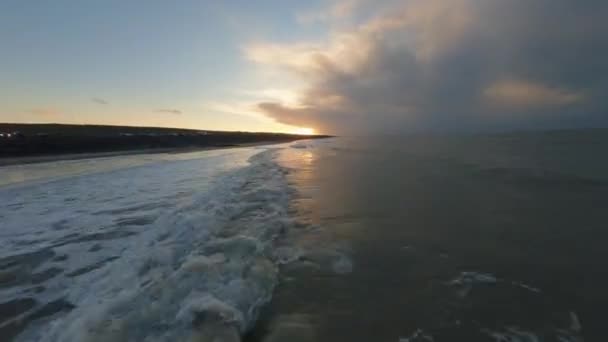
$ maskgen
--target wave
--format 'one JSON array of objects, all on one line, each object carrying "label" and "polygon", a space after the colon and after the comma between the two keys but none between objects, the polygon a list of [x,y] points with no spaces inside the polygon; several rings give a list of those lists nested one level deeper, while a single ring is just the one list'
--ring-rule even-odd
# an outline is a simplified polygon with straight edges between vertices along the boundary
[{"label": "wave", "polygon": [[285,262],[284,250],[273,248],[273,242],[292,226],[287,207],[293,192],[286,180],[287,170],[274,162],[276,150],[267,150],[250,157],[248,166],[234,170],[214,180],[209,188],[194,197],[190,202],[162,215],[133,238],[134,242],[120,252],[120,257],[107,261],[95,268],[77,273],[81,284],[87,284],[70,290],[64,300],[74,305],[63,316],[34,321],[18,336],[17,341],[132,341],[136,340],[157,341],[208,340],[219,338],[223,341],[235,341],[254,324],[261,306],[268,302],[277,283],[278,264]]}]

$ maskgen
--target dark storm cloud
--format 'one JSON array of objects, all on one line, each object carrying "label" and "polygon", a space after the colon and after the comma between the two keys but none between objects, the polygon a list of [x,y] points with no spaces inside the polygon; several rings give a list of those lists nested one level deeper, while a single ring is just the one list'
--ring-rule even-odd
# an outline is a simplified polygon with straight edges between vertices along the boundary
[{"label": "dark storm cloud", "polygon": [[299,44],[292,45],[260,44],[250,47],[247,51],[249,58],[256,62],[275,66],[293,73],[309,84],[299,107],[290,107],[280,103],[262,103],[257,106],[264,113],[280,122],[301,126],[309,126],[336,133],[376,131],[395,132],[411,130],[549,128],[608,125],[608,37],[608,2],[601,1],[547,0],[526,1],[522,0],[409,0],[371,19],[357,28],[335,34],[328,44],[311,45]]},{"label": "dark storm cloud", "polygon": [[159,113],[166,113],[171,114],[178,115],[182,114],[182,111],[177,109],[159,109],[155,111]]}]

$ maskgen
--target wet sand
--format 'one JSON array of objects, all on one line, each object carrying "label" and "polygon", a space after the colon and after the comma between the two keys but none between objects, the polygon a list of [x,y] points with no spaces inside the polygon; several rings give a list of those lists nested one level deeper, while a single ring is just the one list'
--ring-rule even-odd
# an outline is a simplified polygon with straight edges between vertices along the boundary
[{"label": "wet sand", "polygon": [[100,158],[145,154],[176,153],[183,153],[203,151],[243,147],[262,146],[266,145],[281,144],[289,141],[259,141],[261,142],[237,144],[226,146],[195,147],[179,148],[157,148],[143,149],[125,150],[109,152],[76,153],[36,156],[8,157],[0,157],[0,167],[4,166],[26,164],[41,163],[58,161],[73,160]]}]

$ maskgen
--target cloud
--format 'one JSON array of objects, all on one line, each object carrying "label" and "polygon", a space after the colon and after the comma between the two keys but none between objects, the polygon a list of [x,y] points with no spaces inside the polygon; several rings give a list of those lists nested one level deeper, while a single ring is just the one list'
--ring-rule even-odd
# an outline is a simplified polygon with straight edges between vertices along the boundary
[{"label": "cloud", "polygon": [[106,105],[110,103],[104,99],[96,97],[92,98],[91,97],[91,101],[98,104],[102,105]]},{"label": "cloud", "polygon": [[159,113],[165,113],[169,114],[178,115],[182,114],[182,111],[177,109],[159,109],[155,111]]},{"label": "cloud", "polygon": [[505,80],[493,84],[484,90],[484,95],[491,101],[506,106],[521,106],[525,107],[540,106],[558,106],[572,104],[582,101],[584,98],[582,94],[573,92],[563,89],[558,89],[549,87],[539,84],[530,83],[525,81],[517,80]]},{"label": "cloud", "polygon": [[264,99],[264,101],[270,100],[274,101],[276,100],[288,105],[294,106],[298,106],[299,102],[299,93],[294,90],[282,88],[263,88],[255,90],[244,90],[240,91],[240,94],[253,98],[258,99]]},{"label": "cloud", "polygon": [[397,132],[413,130],[482,129],[608,125],[608,63],[608,2],[591,0],[584,3],[571,0],[538,0],[532,3],[524,0],[407,0],[376,3],[376,14],[350,28],[331,31],[325,40],[284,43],[258,41],[247,45],[244,50],[246,58],[260,67],[277,69],[290,77],[297,77],[305,86],[296,98],[300,102],[266,101],[258,103],[257,110],[282,123],[316,128],[330,133]]}]

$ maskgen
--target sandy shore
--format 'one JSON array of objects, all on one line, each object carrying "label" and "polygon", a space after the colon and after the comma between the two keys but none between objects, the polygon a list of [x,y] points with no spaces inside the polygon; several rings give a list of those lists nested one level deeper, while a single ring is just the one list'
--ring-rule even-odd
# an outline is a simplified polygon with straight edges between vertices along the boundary
[{"label": "sandy shore", "polygon": [[105,152],[80,153],[64,154],[36,156],[14,157],[0,157],[0,167],[13,165],[39,163],[59,161],[84,159],[101,158],[120,156],[140,154],[178,153],[184,153],[211,150],[257,146],[282,144],[292,142],[290,141],[271,141],[265,142],[264,141],[251,143],[233,144],[226,146],[193,147],[175,148],[162,148],[140,149]]}]

